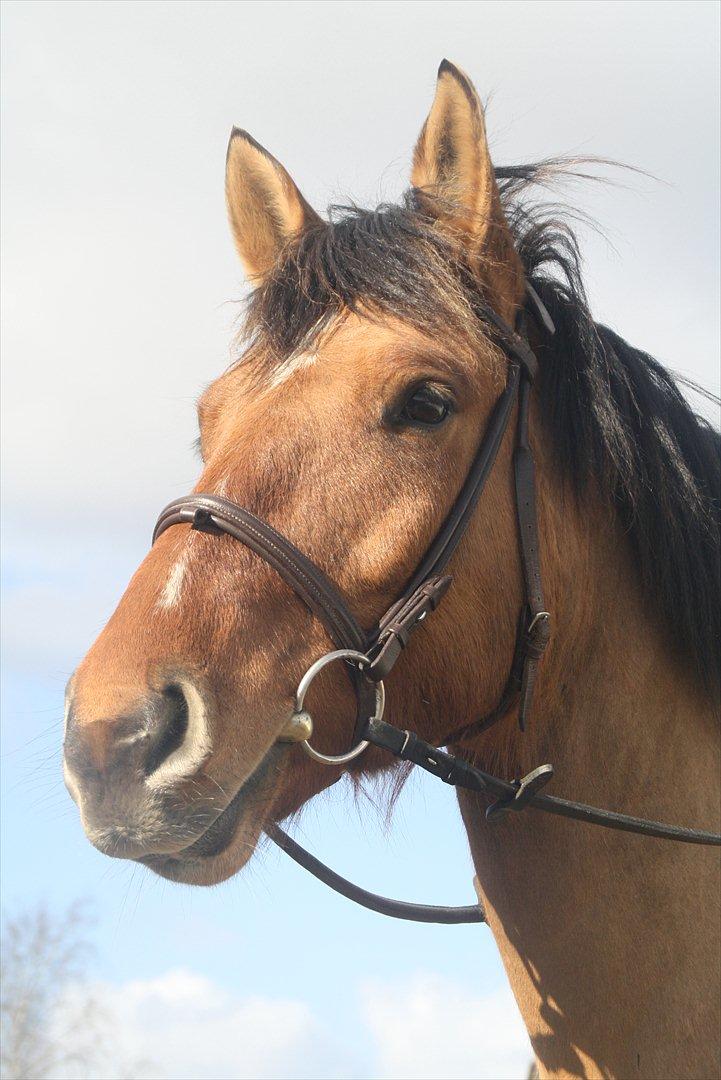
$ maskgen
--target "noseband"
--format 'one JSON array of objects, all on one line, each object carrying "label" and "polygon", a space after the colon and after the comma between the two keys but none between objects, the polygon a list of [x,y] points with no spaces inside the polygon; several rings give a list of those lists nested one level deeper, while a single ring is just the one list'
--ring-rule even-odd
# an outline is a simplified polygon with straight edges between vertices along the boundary
[{"label": "noseband", "polygon": [[[153,542],[171,526],[184,523],[199,531],[228,535],[246,545],[270,565],[324,625],[336,649],[314,662],[299,684],[292,723],[283,737],[296,742],[317,762],[337,766],[351,762],[372,744],[420,767],[448,783],[485,794],[493,800],[485,812],[488,820],[498,820],[506,811],[531,808],[601,826],[664,839],[719,846],[721,835],[645,820],[544,794],[539,791],[553,776],[552,765],[541,765],[522,779],[509,782],[493,776],[383,720],[384,682],[415,631],[438,606],[453,580],[445,571],[469,524],[493,466],[517,402],[514,459],[516,516],[524,585],[524,601],[519,615],[515,647],[506,684],[497,706],[488,713],[454,728],[443,737],[442,745],[457,744],[488,729],[517,706],[520,730],[525,730],[531,713],[537,670],[550,636],[550,616],[544,605],[541,577],[533,458],[529,440],[529,409],[531,388],[539,366],[526,335],[526,311],[533,316],[547,335],[556,332],[551,318],[531,284],[527,285],[527,307],[521,311],[514,330],[488,306],[479,304],[479,313],[509,361],[506,385],[494,407],[463,486],[445,520],[401,594],[369,631],[361,626],[336,587],[314,563],[273,527],[230,500],[211,494],[194,494],[173,501],[161,512],[153,533]],[[313,722],[303,703],[311,682],[324,666],[342,660],[357,699],[356,719],[351,748],[341,755],[323,755],[311,745]],[[328,885],[366,907],[398,918],[449,923],[485,921],[477,905],[458,908],[408,904],[376,896],[346,881],[304,850],[275,824],[265,831],[285,852]]]}]

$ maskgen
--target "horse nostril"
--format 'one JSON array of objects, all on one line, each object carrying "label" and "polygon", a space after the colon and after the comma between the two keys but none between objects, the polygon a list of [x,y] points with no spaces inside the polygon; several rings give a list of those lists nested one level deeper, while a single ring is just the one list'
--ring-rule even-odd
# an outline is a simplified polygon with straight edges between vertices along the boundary
[{"label": "horse nostril", "polygon": [[188,731],[189,712],[186,697],[179,685],[170,685],[164,689],[153,728],[151,747],[145,761],[144,770],[148,776],[161,766],[174,752],[182,746]]}]

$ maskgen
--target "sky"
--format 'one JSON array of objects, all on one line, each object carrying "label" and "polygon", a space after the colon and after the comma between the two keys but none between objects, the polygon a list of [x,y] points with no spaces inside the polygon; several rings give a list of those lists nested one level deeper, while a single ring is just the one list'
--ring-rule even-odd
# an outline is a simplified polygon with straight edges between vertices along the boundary
[{"label": "sky", "polygon": [[[718,5],[714,2],[293,3],[190,2],[4,2],[2,15],[3,699],[2,782],[3,906],[16,912],[42,901],[59,910],[78,897],[88,901],[96,953],[93,979],[117,1019],[119,1057],[153,1061],[153,1077],[317,1077],[521,1077],[531,1053],[489,932],[479,927],[431,928],[385,920],[336,897],[273,850],[260,854],[243,875],[211,891],[179,888],[96,852],[88,845],[60,778],[62,694],[65,681],[102,626],[146,549],[158,509],[195,483],[195,400],[226,365],[245,283],[227,229],[223,196],[224,151],[233,124],[246,128],[285,164],[312,205],[391,200],[406,187],[412,147],[432,100],[438,63],[445,55],[469,72],[485,102],[493,159],[501,165],[558,154],[596,154],[635,166],[651,175],[620,174],[613,185],[575,185],[563,195],[597,220],[604,234],[581,228],[587,283],[595,316],[678,372],[719,392]],[[453,793],[414,777],[392,818],[338,790],[313,802],[296,830],[311,849],[365,886],[410,900],[471,903],[472,869]]]}]

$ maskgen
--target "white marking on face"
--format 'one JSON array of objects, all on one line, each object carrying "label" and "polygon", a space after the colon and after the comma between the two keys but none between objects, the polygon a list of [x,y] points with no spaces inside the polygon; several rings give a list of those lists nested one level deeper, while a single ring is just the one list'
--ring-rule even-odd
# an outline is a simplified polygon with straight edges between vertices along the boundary
[{"label": "white marking on face", "polygon": [[75,778],[64,756],[62,766],[63,777],[66,788],[74,802],[79,806],[81,801],[80,790]]},{"label": "white marking on face", "polygon": [[67,734],[67,727],[72,701],[74,687],[75,677],[73,674],[66,687],[64,699],[63,735]]},{"label": "white marking on face", "polygon": [[162,609],[169,609],[173,607],[179,602],[181,595],[189,558],[189,549],[186,547],[171,569],[169,576],[156,606]]},{"label": "white marking on face", "polygon": [[268,383],[268,389],[274,389],[286,381],[298,371],[310,367],[318,360],[318,353],[311,353],[301,352],[290,356],[280,364],[273,374]]},{"label": "white marking on face", "polygon": [[180,688],[185,698],[187,709],[187,729],[183,742],[148,778],[146,782],[147,786],[154,789],[167,787],[176,782],[193,776],[210,756],[212,745],[207,718],[207,712],[202,695],[192,682],[180,678],[176,683]]},{"label": "white marking on face", "polygon": [[[186,537],[182,551],[171,568],[166,582],[156,603],[156,607],[161,610],[171,609],[180,603],[184,589],[185,582],[191,565],[197,534],[191,530]],[[221,497],[228,497],[228,477],[221,477],[214,487],[214,494]]]},{"label": "white marking on face", "polygon": [[[78,785],[65,758],[64,752],[63,755],[62,766],[64,782],[71,797],[77,805],[80,801],[80,794]],[[73,675],[66,688],[64,706],[63,729],[63,739],[66,735],[68,722],[72,704],[72,698],[75,679]]]}]

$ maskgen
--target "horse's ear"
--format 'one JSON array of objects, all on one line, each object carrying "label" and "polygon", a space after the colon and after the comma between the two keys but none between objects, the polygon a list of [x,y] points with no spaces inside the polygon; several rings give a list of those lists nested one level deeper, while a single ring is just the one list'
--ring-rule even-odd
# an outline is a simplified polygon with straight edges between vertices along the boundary
[{"label": "horse's ear", "polygon": [[447,225],[479,242],[483,241],[500,207],[494,174],[487,143],[483,110],[477,93],[469,78],[458,68],[447,60],[443,60],[439,68],[435,98],[415,148],[411,180],[421,202]]},{"label": "horse's ear", "polygon": [[310,224],[321,220],[305,200],[297,187],[283,166],[245,131],[234,128],[229,143],[226,162],[226,199],[229,218],[235,243],[247,274],[252,279],[261,280],[273,266],[282,247]]}]

